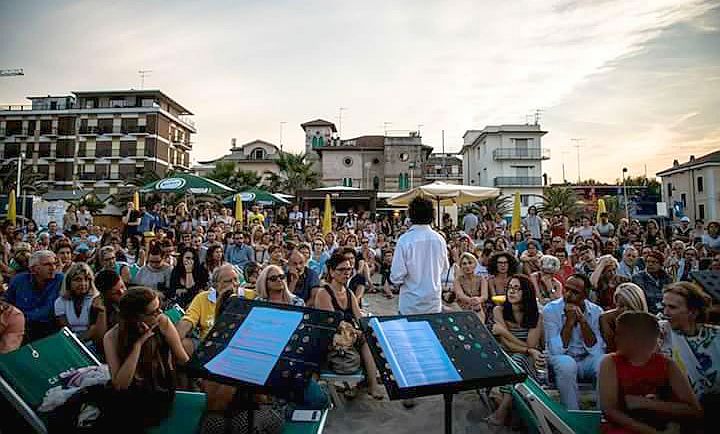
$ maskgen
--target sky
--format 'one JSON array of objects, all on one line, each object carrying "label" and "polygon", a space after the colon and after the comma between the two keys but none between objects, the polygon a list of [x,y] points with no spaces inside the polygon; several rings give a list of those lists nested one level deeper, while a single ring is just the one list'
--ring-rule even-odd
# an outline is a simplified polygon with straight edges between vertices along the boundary
[{"label": "sky", "polygon": [[541,109],[540,123],[547,132],[542,145],[550,149],[551,159],[542,166],[553,182],[569,181],[578,179],[578,143],[581,177],[611,182],[622,176],[622,166],[632,175],[653,174],[679,161],[720,149],[720,3],[716,0],[634,0],[394,1],[307,0],[303,1],[72,1],[0,0],[0,68],[24,68],[25,76],[0,79],[0,105],[26,103],[25,96],[66,94],[71,91],[140,88],[139,69],[153,70],[145,80],[145,89],[160,89],[192,111],[198,129],[191,158],[197,162],[227,154],[233,137],[241,144],[259,138],[279,145],[281,134],[285,150],[300,152],[305,147],[301,122],[321,118],[338,123],[342,106],[342,138],[371,134],[401,134],[420,129],[424,142],[441,152],[444,129],[446,152],[459,151],[465,130],[500,124],[525,123],[536,109]]}]

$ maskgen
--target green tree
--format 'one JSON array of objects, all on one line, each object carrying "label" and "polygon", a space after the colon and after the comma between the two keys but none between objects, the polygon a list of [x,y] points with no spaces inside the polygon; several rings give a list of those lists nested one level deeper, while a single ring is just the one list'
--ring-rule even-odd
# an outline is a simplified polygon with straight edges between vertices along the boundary
[{"label": "green tree", "polygon": [[[514,197],[511,195],[506,195],[504,196],[499,196],[495,198],[488,199],[478,202],[479,206],[485,205],[490,213],[497,213],[502,216],[507,215],[512,213],[513,203]],[[478,216],[481,218],[484,216]]]},{"label": "green tree", "polygon": [[[648,178],[642,175],[635,177],[629,177],[625,178],[625,185],[630,186],[646,186],[649,194],[658,196],[661,195],[661,185],[659,181],[653,178]],[[623,180],[621,179],[616,179],[617,185],[623,185]]]},{"label": "green tree", "polygon": [[313,163],[309,161],[304,153],[300,154],[287,153],[282,152],[276,162],[280,171],[280,176],[282,180],[282,190],[288,194],[296,195],[297,191],[307,189],[317,188],[320,184],[320,174],[316,172],[313,167]]},{"label": "green tree", "polygon": [[[41,173],[33,172],[33,168],[30,164],[25,164],[21,171],[20,183],[24,192],[40,195],[47,191],[47,186],[38,182],[46,180],[46,176]],[[17,190],[17,169],[18,159],[12,159],[0,162],[0,193],[9,194],[12,189]]]},{"label": "green tree", "polygon": [[269,172],[265,172],[265,179],[262,184],[262,187],[271,192],[278,192],[283,190],[283,179],[281,175],[277,173],[267,171]]},{"label": "green tree", "polygon": [[235,175],[236,169],[236,164],[231,161],[220,161],[215,164],[215,168],[207,175],[206,174],[207,178],[212,179],[219,182],[229,186],[230,179]]},{"label": "green tree", "polygon": [[543,196],[543,203],[537,207],[539,213],[551,214],[555,209],[559,209],[560,212],[572,218],[578,213],[580,209],[577,202],[577,198],[575,192],[571,188],[557,186],[545,188]]}]

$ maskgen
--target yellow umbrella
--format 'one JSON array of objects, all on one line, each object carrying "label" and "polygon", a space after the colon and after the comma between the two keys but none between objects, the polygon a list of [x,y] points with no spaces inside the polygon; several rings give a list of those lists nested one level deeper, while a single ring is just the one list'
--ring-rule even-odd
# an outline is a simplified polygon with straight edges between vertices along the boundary
[{"label": "yellow umbrella", "polygon": [[325,199],[325,205],[323,217],[322,228],[322,232],[324,236],[332,231],[332,212],[331,199],[329,194],[326,194]]},{"label": "yellow umbrella", "polygon": [[597,209],[596,222],[600,223],[600,217],[601,213],[603,213],[607,212],[606,209],[606,205],[604,199],[600,198],[597,202]]},{"label": "yellow umbrella", "polygon": [[6,220],[14,224],[17,216],[15,191],[13,188],[10,192],[8,199],[8,205],[6,217]]},{"label": "yellow umbrella", "polygon": [[137,190],[134,192],[133,199],[133,205],[135,210],[139,210],[140,206],[140,202],[139,193]]},{"label": "yellow umbrella", "polygon": [[241,194],[236,194],[235,199],[235,217],[236,221],[239,221],[243,226],[244,220],[244,215]]},{"label": "yellow umbrella", "polygon": [[512,218],[511,225],[511,232],[512,236],[521,231],[521,204],[520,193],[516,192],[514,196],[514,201]]}]

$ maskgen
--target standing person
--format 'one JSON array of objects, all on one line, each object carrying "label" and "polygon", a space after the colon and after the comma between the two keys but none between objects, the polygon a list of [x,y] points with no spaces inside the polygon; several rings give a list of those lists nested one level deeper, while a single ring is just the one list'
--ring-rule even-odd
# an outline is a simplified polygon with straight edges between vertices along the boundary
[{"label": "standing person", "polygon": [[30,257],[29,264],[30,271],[18,274],[11,280],[5,299],[24,313],[27,327],[27,340],[32,341],[48,336],[57,330],[54,318],[54,304],[59,295],[59,291],[63,280],[63,274],[56,272],[57,260],[53,251],[42,250],[34,252]]},{"label": "standing person", "polygon": [[[391,268],[390,280],[400,288],[399,301],[399,310],[401,315],[433,313],[440,313],[442,309],[442,279],[448,271],[449,263],[447,246],[443,237],[432,229],[430,225],[434,215],[433,204],[430,200],[417,196],[409,205],[409,215],[413,225],[398,239]],[[416,405],[411,399],[403,402],[407,409]]]},{"label": "standing person", "polygon": [[463,229],[465,233],[469,234],[473,232],[478,225],[479,221],[474,209],[472,209],[463,217]]},{"label": "standing person", "polygon": [[536,206],[530,206],[528,209],[528,213],[525,219],[523,219],[523,224],[527,230],[531,233],[532,238],[538,241],[542,240],[541,239],[542,229],[542,221],[537,214]]},{"label": "standing person", "polygon": [[288,218],[289,224],[293,226],[296,230],[302,230],[304,222],[304,216],[303,212],[299,210],[299,205],[295,204],[292,208],[292,210],[289,214]]},{"label": "standing person", "polygon": [[133,202],[127,202],[126,210],[122,218],[122,222],[124,226],[124,238],[131,236],[139,235],[138,227],[141,221],[141,216],[139,211],[134,209],[134,205]]},{"label": "standing person", "polygon": [[93,225],[93,217],[85,204],[81,204],[77,213],[77,222],[78,226],[83,227],[81,226],[89,227]]},{"label": "standing person", "polygon": [[78,222],[77,209],[75,205],[71,203],[65,211],[63,218],[63,231],[70,234],[74,232],[79,226]]},{"label": "standing person", "polygon": [[554,371],[562,403],[570,410],[579,410],[578,387],[578,379],[596,380],[598,368],[604,354],[604,344],[600,330],[599,319],[603,309],[588,300],[591,284],[588,278],[581,274],[574,274],[568,278],[564,288],[563,298],[548,303],[543,310],[545,340],[550,356],[549,361]]},{"label": "standing person", "polygon": [[602,242],[605,243],[607,242],[608,238],[614,235],[615,228],[613,224],[609,221],[609,217],[607,212],[600,213],[600,221],[596,224],[595,228],[599,235]]}]

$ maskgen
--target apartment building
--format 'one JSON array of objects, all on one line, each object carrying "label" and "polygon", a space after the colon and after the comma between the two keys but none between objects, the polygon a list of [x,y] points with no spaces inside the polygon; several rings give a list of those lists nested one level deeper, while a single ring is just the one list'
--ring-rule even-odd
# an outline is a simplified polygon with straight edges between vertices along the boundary
[{"label": "apartment building", "polygon": [[0,107],[0,159],[23,158],[23,165],[31,165],[34,171],[42,174],[49,190],[91,190],[98,194],[113,194],[127,186],[127,181],[146,172],[154,172],[163,177],[168,170],[189,170],[192,145],[191,135],[196,132],[190,111],[159,90],[127,90],[123,91],[78,91],[62,96],[29,97],[30,105]]},{"label": "apartment building", "polygon": [[663,201],[668,205],[669,209],[668,215],[674,218],[687,215],[691,220],[720,220],[720,215],[718,211],[720,186],[720,150],[714,152],[698,157],[691,155],[687,162],[681,163],[677,160],[673,160],[673,166],[655,174],[662,179]]},{"label": "apartment building", "polygon": [[542,197],[545,181],[541,163],[550,158],[549,150],[542,147],[541,139],[547,132],[542,130],[540,125],[521,124],[521,125],[506,124],[497,126],[487,126],[481,130],[467,130],[463,136],[464,142],[461,152],[463,159],[463,184],[487,187],[498,187],[503,195],[512,195],[517,191],[521,194],[522,213],[525,214],[529,206],[542,203]]}]

